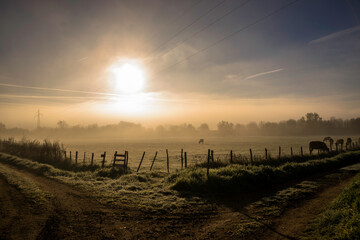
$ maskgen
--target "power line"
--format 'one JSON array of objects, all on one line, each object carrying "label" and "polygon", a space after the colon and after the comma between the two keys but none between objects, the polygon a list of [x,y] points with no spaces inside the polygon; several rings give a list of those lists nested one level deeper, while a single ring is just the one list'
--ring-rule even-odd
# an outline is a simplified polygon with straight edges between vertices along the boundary
[{"label": "power line", "polygon": [[165,41],[163,42],[157,47],[152,51],[149,53],[151,54],[153,53],[162,47],[173,39],[186,30],[192,26],[196,23],[201,19],[207,15],[221,5],[227,1],[229,0],[223,0],[211,8],[203,14],[201,15],[189,24],[184,27],[180,30],[174,34],[169,38]]},{"label": "power line", "polygon": [[201,49],[192,54],[173,64],[157,72],[157,74],[165,71],[183,62],[184,62],[200,53],[204,52],[213,47],[230,38],[247,29],[261,22],[287,8],[296,3],[300,1],[301,0],[296,0],[284,5],[281,7],[270,13],[250,24],[237,30],[234,32],[220,39],[204,48]]},{"label": "power line", "polygon": [[161,55],[163,55],[175,49],[184,43],[188,41],[204,31],[220,21],[229,15],[238,10],[251,1],[253,0],[246,0],[245,2],[227,12],[223,15],[216,19],[212,22],[204,27],[200,30],[189,37],[184,39],[180,41],[173,47],[169,49],[164,53]]},{"label": "power line", "polygon": [[[168,24],[172,24],[179,20],[179,18],[180,18],[185,15],[185,13],[189,11],[189,10],[193,8],[199,4],[203,1],[205,0],[199,0],[197,1],[193,4],[184,10],[183,11],[182,13],[175,18],[173,18],[171,22]],[[156,31],[155,33],[151,34],[149,38],[151,39],[153,36],[160,32],[161,31]]]}]

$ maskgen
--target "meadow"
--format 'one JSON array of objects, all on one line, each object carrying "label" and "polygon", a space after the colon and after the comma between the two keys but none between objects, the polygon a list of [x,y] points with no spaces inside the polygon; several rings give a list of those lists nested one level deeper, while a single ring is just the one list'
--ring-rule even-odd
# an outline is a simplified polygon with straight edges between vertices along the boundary
[{"label": "meadow", "polygon": [[[141,171],[148,171],[150,167],[156,151],[158,152],[155,164],[153,169],[159,171],[166,171],[166,149],[168,149],[170,162],[170,172],[181,168],[181,148],[187,153],[188,165],[194,165],[206,161],[208,149],[214,150],[214,159],[226,162],[230,160],[230,150],[232,150],[234,155],[240,156],[244,161],[249,161],[249,150],[251,147],[254,159],[263,159],[265,154],[265,148],[268,148],[268,154],[272,158],[278,158],[279,150],[279,146],[281,146],[281,157],[290,156],[292,146],[294,155],[300,155],[300,148],[303,147],[303,152],[305,156],[309,153],[308,146],[310,141],[315,140],[322,141],[325,136],[299,137],[293,137],[271,136],[267,137],[259,136],[251,136],[247,137],[239,136],[237,137],[211,137],[205,138],[205,144],[198,144],[199,138],[192,137],[164,138],[150,138],[104,139],[70,140],[62,141],[67,152],[72,151],[73,156],[77,150],[79,153],[79,162],[82,162],[86,151],[85,162],[89,163],[91,156],[91,152],[95,153],[95,162],[99,164],[101,160],[100,155],[107,151],[107,164],[110,164],[115,151],[122,152],[129,151],[129,167],[133,169],[137,168],[143,153],[146,152],[144,160],[141,166]],[[352,137],[353,140],[358,139],[358,136],[334,136],[333,139]]]},{"label": "meadow", "polygon": [[[80,157],[77,165],[64,158],[63,152],[66,147],[56,142],[45,141],[41,142],[28,140],[16,141],[10,139],[0,141],[0,176],[26,196],[34,204],[42,209],[47,206],[51,206],[52,198],[59,198],[58,192],[49,191],[52,187],[51,179],[82,190],[88,193],[99,202],[112,208],[126,206],[126,209],[136,209],[152,218],[156,217],[168,219],[162,215],[171,216],[176,216],[180,218],[198,220],[224,214],[218,205],[219,201],[228,204],[239,196],[251,199],[251,195],[255,192],[263,198],[247,206],[254,218],[238,220],[222,231],[236,239],[255,233],[263,228],[261,221],[271,225],[276,217],[280,216],[287,208],[292,206],[298,201],[305,200],[319,190],[322,185],[317,182],[311,177],[335,171],[341,167],[350,165],[359,162],[360,150],[356,148],[346,152],[333,152],[326,154],[316,154],[290,157],[284,154],[280,160],[275,157],[267,161],[257,159],[253,163],[245,162],[246,158],[235,158],[232,165],[223,153],[224,159],[216,159],[208,165],[201,159],[197,162],[190,162],[188,168],[180,170],[174,168],[170,174],[166,173],[164,158],[157,168],[151,172],[145,169],[137,174],[136,167],[131,167],[125,171],[121,168],[112,168],[109,164],[103,168],[98,164],[91,166],[87,163],[83,165]],[[355,234],[351,228],[358,216],[347,224],[348,220],[343,218],[348,228],[347,235]],[[206,144],[198,146],[207,150]],[[48,186],[47,191],[38,186]],[[273,189],[272,193],[268,195],[267,189]],[[345,178],[345,175],[336,175],[335,181],[340,176]],[[358,208],[358,200],[353,205]],[[165,144],[161,140],[157,144]],[[207,174],[207,166],[211,167]],[[274,190],[279,188],[281,191]]]}]

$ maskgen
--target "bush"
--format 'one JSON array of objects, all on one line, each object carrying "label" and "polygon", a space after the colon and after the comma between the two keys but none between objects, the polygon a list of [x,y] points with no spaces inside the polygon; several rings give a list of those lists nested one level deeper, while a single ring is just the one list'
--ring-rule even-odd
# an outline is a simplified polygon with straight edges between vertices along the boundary
[{"label": "bush", "polygon": [[65,148],[58,142],[51,142],[45,139],[42,143],[37,140],[29,140],[25,139],[25,138],[18,142],[16,142],[12,137],[7,140],[0,140],[0,152],[4,152],[18,157],[25,158],[41,163],[49,164],[57,168],[65,170],[78,171],[85,171],[94,170],[100,167],[96,165],[90,166],[77,166],[71,162],[70,158],[65,158],[64,154]]}]

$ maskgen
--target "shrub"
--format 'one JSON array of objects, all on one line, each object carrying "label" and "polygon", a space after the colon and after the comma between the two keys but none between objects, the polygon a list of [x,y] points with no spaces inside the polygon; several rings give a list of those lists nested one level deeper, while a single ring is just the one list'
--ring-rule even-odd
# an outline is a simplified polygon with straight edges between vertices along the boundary
[{"label": "shrub", "polygon": [[58,142],[51,142],[45,139],[42,143],[37,140],[28,140],[24,138],[18,142],[13,139],[12,137],[7,140],[0,140],[0,152],[4,152],[18,157],[25,158],[41,163],[45,163],[53,166],[57,168],[65,170],[80,171],[87,171],[91,170],[93,171],[100,167],[96,165],[90,166],[77,166],[70,161],[72,160],[65,158],[64,153],[65,150],[63,145]]}]

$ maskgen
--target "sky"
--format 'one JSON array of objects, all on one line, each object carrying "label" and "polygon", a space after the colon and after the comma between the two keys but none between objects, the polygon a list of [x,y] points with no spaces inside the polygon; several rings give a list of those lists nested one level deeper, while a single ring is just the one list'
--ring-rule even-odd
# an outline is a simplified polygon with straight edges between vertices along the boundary
[{"label": "sky", "polygon": [[[107,124],[122,121],[132,121],[148,126],[168,124],[192,123],[196,125],[206,122],[215,127],[217,122],[224,120],[239,123],[247,123],[251,121],[276,121],[299,118],[309,112],[316,112],[326,119],[334,116],[338,118],[352,118],[360,116],[360,2],[356,0],[204,0],[129,0],[117,1],[111,0],[13,1],[1,0],[0,8],[0,121],[11,127],[36,128],[35,112],[41,110],[41,125],[54,127],[59,120],[66,120],[70,125],[81,124]],[[136,77],[141,78],[141,88],[136,88]],[[129,80],[122,69],[134,74]]]}]

